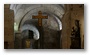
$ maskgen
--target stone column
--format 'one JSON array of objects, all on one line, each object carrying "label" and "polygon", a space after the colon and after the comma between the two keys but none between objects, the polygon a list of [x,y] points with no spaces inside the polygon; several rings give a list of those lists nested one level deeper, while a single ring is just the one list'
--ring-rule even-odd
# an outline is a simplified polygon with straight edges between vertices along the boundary
[{"label": "stone column", "polygon": [[9,4],[4,4],[4,42],[8,42],[8,47],[9,49],[13,49],[14,47],[14,13],[11,9],[10,11],[9,5],[10,6]]}]

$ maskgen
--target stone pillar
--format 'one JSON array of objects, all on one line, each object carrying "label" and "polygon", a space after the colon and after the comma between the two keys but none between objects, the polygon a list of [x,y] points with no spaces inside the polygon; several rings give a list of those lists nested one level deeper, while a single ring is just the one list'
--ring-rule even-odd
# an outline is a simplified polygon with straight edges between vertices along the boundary
[{"label": "stone pillar", "polygon": [[9,49],[13,49],[14,47],[14,13],[11,9],[10,11],[9,5],[10,6],[9,4],[4,4],[4,42],[8,42],[8,47]]},{"label": "stone pillar", "polygon": [[22,39],[23,37],[20,31],[19,31],[15,33],[15,37],[14,48],[17,49],[21,49],[22,47]]},{"label": "stone pillar", "polygon": [[71,29],[71,20],[70,15],[70,11],[67,11],[64,15],[64,17],[62,19],[62,36],[61,34],[62,38],[62,48],[65,49],[69,49],[70,47],[71,42],[70,41]]}]

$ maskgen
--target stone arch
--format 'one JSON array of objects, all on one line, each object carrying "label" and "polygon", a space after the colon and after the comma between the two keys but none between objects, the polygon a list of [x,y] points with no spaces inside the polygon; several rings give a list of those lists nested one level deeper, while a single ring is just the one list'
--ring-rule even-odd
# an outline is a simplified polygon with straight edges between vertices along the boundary
[{"label": "stone arch", "polygon": [[[62,22],[60,18],[61,17],[56,16],[58,15],[53,14],[50,12],[43,12],[43,14],[51,15],[51,16],[55,17],[55,21],[57,22],[59,30],[63,29],[62,28]],[[31,12],[28,12],[21,20],[18,28],[20,28],[22,25],[23,20],[26,19],[26,16],[30,16],[32,14],[28,14]],[[35,13],[36,13],[36,12],[35,11]],[[28,19],[27,18],[27,20],[28,20]],[[24,22],[25,22],[25,21],[24,20]]]},{"label": "stone arch", "polygon": [[[60,24],[61,20],[59,20],[58,16],[57,16],[54,14],[47,12],[42,12],[45,14],[51,15],[56,18],[53,19],[57,19],[54,21],[57,22],[57,23],[59,27],[58,26],[59,30],[62,30],[60,28],[61,22]],[[22,24],[20,28],[23,27]],[[30,23],[29,25],[31,26]],[[31,18],[30,20],[32,20]],[[58,46],[60,46],[59,44]],[[30,14],[28,16],[31,14],[27,13]],[[25,20],[25,17],[24,18]]]},{"label": "stone arch", "polygon": [[[28,13],[35,13],[36,11],[38,11],[38,10],[42,10],[47,12],[49,11],[49,12],[54,14],[55,13],[55,15],[57,15],[60,19],[64,13],[64,9],[61,8],[60,6],[59,7],[60,7],[60,11],[59,11],[59,8],[56,9],[52,9],[52,11],[49,9],[49,7],[46,6],[47,8],[44,7],[44,5],[39,7],[35,7],[33,9],[30,10],[29,8],[28,8],[25,10],[25,15],[22,17],[22,19],[21,19],[20,24],[18,25],[18,28],[20,28],[20,25],[22,21]],[[56,7],[52,5],[51,7],[51,9],[52,7]],[[35,12],[34,11],[35,11]],[[51,12],[50,11],[51,11]]]},{"label": "stone arch", "polygon": [[[40,7],[35,7],[33,9],[30,9],[30,7],[26,9],[23,9],[24,12],[24,14],[22,15],[22,17],[19,18],[19,21],[17,23],[19,23],[19,25],[18,25],[18,29],[22,30],[23,29],[23,30],[26,30],[26,28],[27,28],[27,30],[31,30],[28,28],[29,27],[31,26],[31,24],[29,24],[29,26],[25,24],[25,25],[23,25],[23,22],[22,21],[23,21],[23,19],[27,19],[28,20],[28,18],[27,17],[31,14],[32,15],[38,12],[37,11],[41,10],[45,14],[46,13],[46,14],[49,14],[52,15],[53,17],[55,17],[56,20],[55,20],[58,23],[58,26],[59,26],[59,30],[63,29],[61,28],[62,25],[61,25],[62,21],[61,21],[62,16],[65,13],[62,11],[63,9],[56,8],[57,6],[56,5],[54,6],[53,5],[51,7],[54,7],[56,9],[50,8],[49,6],[48,7],[46,6],[46,8],[45,7],[43,7],[44,5],[42,5]],[[25,28],[24,26],[26,25],[26,26],[28,26],[28,27]],[[15,12],[18,13],[18,12]],[[55,7],[56,6],[56,7]],[[18,9],[19,10],[19,9]],[[18,19],[18,18],[17,18]],[[61,23],[60,22],[61,22]],[[61,25],[61,26],[60,25]]]},{"label": "stone arch", "polygon": [[[45,7],[44,9],[47,8],[51,8],[51,10],[54,9],[60,10],[58,9],[63,10],[63,11],[60,12],[64,13],[64,8],[64,4],[37,4],[39,5],[35,4],[27,4],[29,5],[25,4],[12,4],[10,7],[10,9],[14,10],[15,14],[17,13],[19,9],[26,9],[25,12],[26,13],[30,10],[32,10],[36,8]],[[27,9],[27,7],[28,7],[28,8]],[[54,8],[53,9],[53,7],[54,7]]]},{"label": "stone arch", "polygon": [[39,31],[38,30],[34,25],[26,24],[21,27],[21,32],[25,30],[29,30],[33,31],[34,35],[33,38],[36,40],[38,40],[40,35],[39,36]]}]

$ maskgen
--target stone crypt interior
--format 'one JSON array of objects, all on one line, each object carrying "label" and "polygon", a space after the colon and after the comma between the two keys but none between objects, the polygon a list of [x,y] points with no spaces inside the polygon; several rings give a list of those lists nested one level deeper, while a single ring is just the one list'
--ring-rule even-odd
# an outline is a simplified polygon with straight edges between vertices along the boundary
[{"label": "stone crypt interior", "polygon": [[84,4],[4,4],[4,49],[84,49]]}]

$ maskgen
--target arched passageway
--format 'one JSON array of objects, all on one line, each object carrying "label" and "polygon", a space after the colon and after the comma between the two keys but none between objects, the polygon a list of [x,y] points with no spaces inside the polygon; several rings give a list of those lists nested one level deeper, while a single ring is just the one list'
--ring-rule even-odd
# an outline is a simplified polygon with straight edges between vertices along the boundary
[{"label": "arched passageway", "polygon": [[[48,19],[43,20],[42,23],[43,21],[42,25],[42,29],[43,33],[42,31],[43,41],[43,48],[60,48],[60,41],[61,37],[60,33],[61,35],[62,26],[61,22],[57,16],[47,13],[43,13],[44,15],[48,14]],[[39,37],[38,33],[39,35],[39,31],[37,33],[37,30],[39,30],[38,23],[38,20],[30,19],[26,21],[25,21],[21,27],[20,30],[21,28],[21,32],[23,30],[27,30],[27,29],[31,30],[38,35],[35,35]],[[35,28],[35,26],[36,26],[36,27]],[[34,37],[34,39],[35,39],[35,38]],[[55,41],[56,41],[56,42],[55,43]]]},{"label": "arched passageway", "polygon": [[[18,26],[17,30],[20,30],[18,31],[23,32],[25,30],[29,30],[33,31],[34,36],[33,34],[34,39],[33,37],[33,39],[37,40],[41,43],[42,42],[43,44],[42,43],[43,47],[43,48],[47,49],[56,48],[60,48],[61,42],[60,44],[61,40],[61,36],[62,24],[61,20],[62,16],[64,13],[63,8],[61,6],[57,5],[47,5],[49,6],[45,5],[43,5],[39,6],[41,5],[35,6],[37,5],[31,5],[33,6],[26,8],[27,7],[23,8],[25,9],[21,8],[22,6],[21,4],[20,7],[17,8],[15,13],[16,17],[15,15],[15,20]],[[42,15],[48,15],[48,19],[43,19],[42,22],[42,27],[40,27],[42,28],[38,27],[38,20],[36,19],[32,19],[32,15],[37,15],[39,10],[40,11],[42,12]],[[22,14],[19,18],[19,20],[17,16],[17,15],[19,11],[22,12],[20,11],[24,12],[23,11],[25,12],[23,13]],[[42,35],[43,37],[44,38],[39,37],[42,36],[38,34],[43,34]],[[42,33],[40,31],[40,29],[42,29]],[[41,41],[40,42],[40,38],[43,40]]]}]

